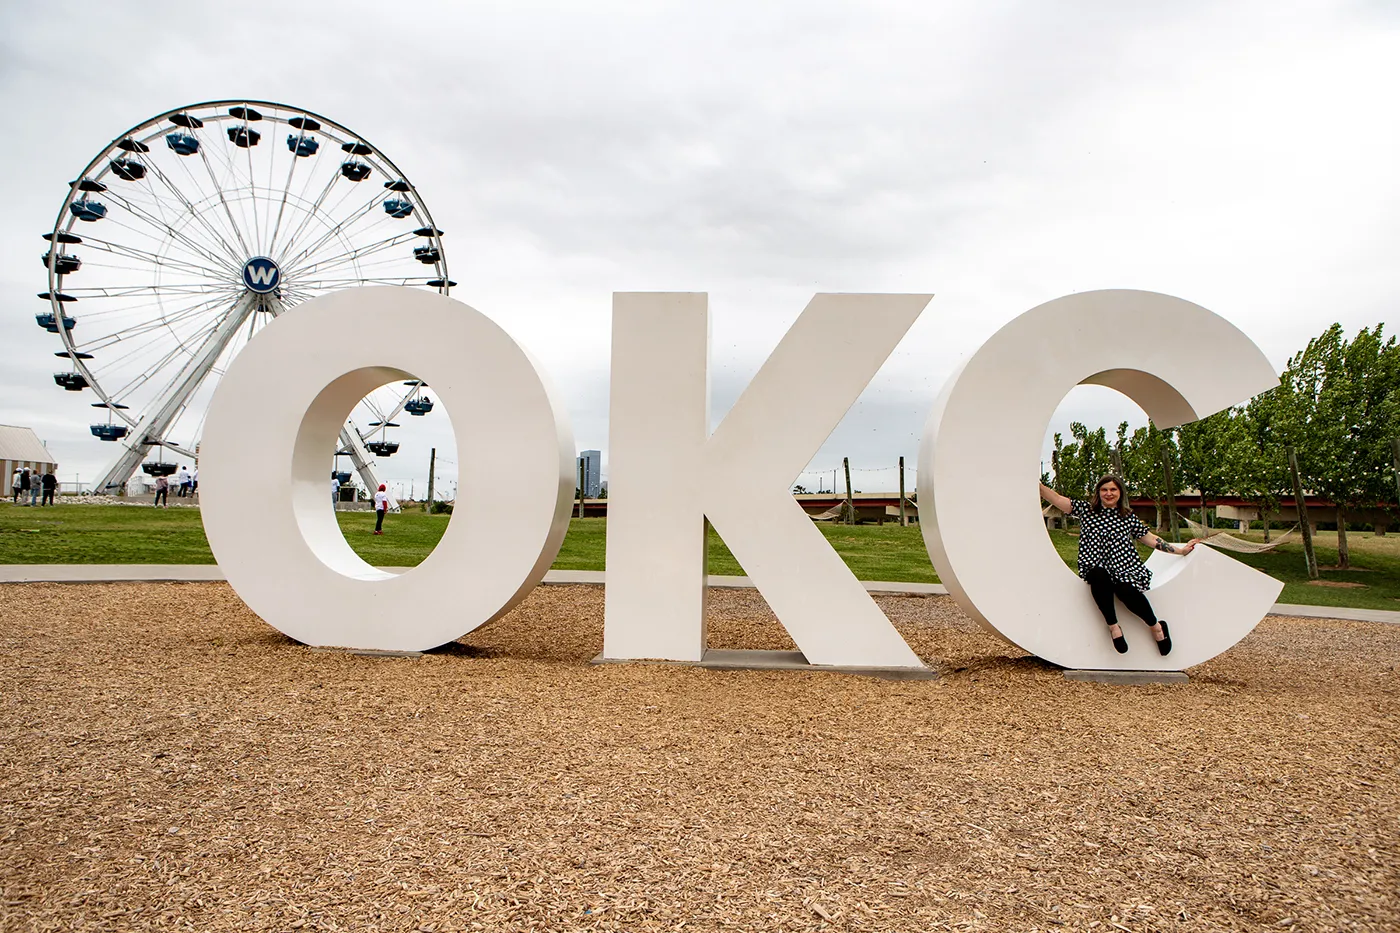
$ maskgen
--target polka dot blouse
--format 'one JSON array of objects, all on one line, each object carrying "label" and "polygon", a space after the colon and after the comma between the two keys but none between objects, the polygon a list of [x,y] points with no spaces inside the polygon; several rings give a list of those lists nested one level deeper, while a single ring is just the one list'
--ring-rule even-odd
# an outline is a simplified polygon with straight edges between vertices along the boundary
[{"label": "polka dot blouse", "polygon": [[1078,574],[1082,579],[1090,568],[1101,568],[1107,570],[1112,580],[1130,584],[1145,592],[1150,586],[1151,572],[1139,558],[1133,542],[1151,531],[1136,515],[1121,516],[1117,510],[1105,509],[1095,512],[1090,502],[1083,500],[1072,500],[1071,516],[1080,519],[1081,525],[1077,564]]}]

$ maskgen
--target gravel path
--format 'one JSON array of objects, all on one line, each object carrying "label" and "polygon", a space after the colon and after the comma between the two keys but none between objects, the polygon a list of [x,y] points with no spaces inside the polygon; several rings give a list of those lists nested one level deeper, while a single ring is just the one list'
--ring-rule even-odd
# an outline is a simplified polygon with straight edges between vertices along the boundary
[{"label": "gravel path", "polygon": [[[1190,685],[1126,688],[1075,682],[981,632],[945,597],[880,599],[920,655],[943,669],[940,682],[895,682],[838,675],[699,671],[643,665],[587,666],[601,646],[601,588],[543,587],[498,624],[418,660],[312,652],[261,624],[223,584],[30,585],[0,587],[0,928],[7,930],[873,930],[1396,930],[1400,907],[1400,626],[1271,617],[1227,655],[1193,670]],[[714,647],[791,647],[754,591],[712,593],[710,641]]]}]

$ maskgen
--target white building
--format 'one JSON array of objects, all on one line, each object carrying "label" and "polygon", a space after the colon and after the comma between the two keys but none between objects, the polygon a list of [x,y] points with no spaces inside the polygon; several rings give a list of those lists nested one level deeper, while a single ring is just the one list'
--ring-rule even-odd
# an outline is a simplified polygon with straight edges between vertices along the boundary
[{"label": "white building", "polygon": [[0,425],[0,474],[6,499],[10,496],[10,481],[15,470],[27,468],[40,474],[51,471],[57,472],[57,464],[32,429],[18,426]]}]

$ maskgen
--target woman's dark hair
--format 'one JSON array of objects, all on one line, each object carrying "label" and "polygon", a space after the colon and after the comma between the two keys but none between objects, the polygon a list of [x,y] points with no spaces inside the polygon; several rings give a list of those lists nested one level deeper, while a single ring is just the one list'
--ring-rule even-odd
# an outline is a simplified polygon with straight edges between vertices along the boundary
[{"label": "woman's dark hair", "polygon": [[1120,516],[1127,517],[1132,513],[1128,501],[1128,495],[1126,484],[1118,477],[1112,474],[1106,474],[1098,480],[1094,488],[1091,504],[1091,511],[1096,512],[1104,511],[1100,495],[1101,488],[1110,482],[1116,485],[1120,493],[1119,500],[1116,510]]}]

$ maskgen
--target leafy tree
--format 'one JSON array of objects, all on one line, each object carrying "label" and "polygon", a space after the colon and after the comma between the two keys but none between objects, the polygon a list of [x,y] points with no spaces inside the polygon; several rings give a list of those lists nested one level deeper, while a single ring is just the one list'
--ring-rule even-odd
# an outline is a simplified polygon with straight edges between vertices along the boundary
[{"label": "leafy tree", "polygon": [[1126,451],[1128,440],[1128,421],[1123,421],[1118,425],[1114,444],[1110,452],[1112,473],[1120,478],[1126,480],[1124,455]]},{"label": "leafy tree", "polygon": [[1349,503],[1367,506],[1378,506],[1391,500],[1392,480],[1391,475],[1392,456],[1391,439],[1400,429],[1400,350],[1394,336],[1384,339],[1384,324],[1378,324],[1373,330],[1363,328],[1351,342],[1345,345],[1342,360],[1343,372],[1339,395],[1344,403],[1349,451],[1346,474],[1354,488],[1345,498]]},{"label": "leafy tree", "polygon": [[1157,510],[1156,526],[1159,532],[1168,524],[1163,507],[1168,491],[1162,464],[1164,457],[1171,466],[1172,494],[1181,491],[1180,454],[1172,431],[1160,431],[1150,420],[1148,425],[1138,429],[1127,439],[1123,455],[1125,478],[1133,494],[1146,496],[1152,499]]},{"label": "leafy tree", "polygon": [[1277,388],[1241,406],[1166,432],[1152,424],[1128,434],[1126,422],[1119,424],[1112,446],[1103,427],[1092,431],[1080,422],[1071,423],[1069,444],[1056,433],[1050,471],[1041,480],[1069,496],[1087,495],[1097,478],[1110,471],[1125,478],[1130,494],[1150,497],[1157,506],[1159,531],[1166,525],[1163,502],[1191,485],[1206,499],[1232,493],[1258,502],[1266,523],[1293,489],[1285,449],[1296,448],[1305,489],[1331,499],[1338,507],[1339,563],[1349,568],[1345,526],[1348,512],[1358,507],[1400,508],[1393,473],[1392,438],[1400,434],[1400,350],[1394,337],[1385,337],[1383,325],[1361,330],[1351,342],[1335,323],[1290,360]]},{"label": "leafy tree", "polygon": [[1353,340],[1347,342],[1340,324],[1334,324],[1290,360],[1279,387],[1274,390],[1278,433],[1283,442],[1295,446],[1305,486],[1337,505],[1339,568],[1350,569],[1346,532],[1347,513],[1356,506],[1377,505],[1389,499],[1389,446],[1400,412],[1400,354],[1394,338],[1384,339],[1384,325],[1361,330]]},{"label": "leafy tree", "polygon": [[1055,434],[1055,450],[1052,455],[1052,466],[1055,472],[1053,487],[1064,495],[1072,497],[1086,497],[1099,478],[1112,470],[1112,454],[1106,438],[1105,430],[1101,427],[1091,433],[1083,423],[1073,422],[1070,427],[1073,442],[1063,446],[1061,435]]},{"label": "leafy tree", "polygon": [[1233,411],[1227,410],[1181,426],[1177,430],[1180,455],[1180,475],[1183,486],[1189,488],[1194,487],[1202,495],[1201,523],[1208,526],[1210,522],[1205,502],[1232,489],[1231,467],[1227,451],[1236,444],[1241,427]]},{"label": "leafy tree", "polygon": [[1264,535],[1266,543],[1270,538],[1269,519],[1280,511],[1282,498],[1292,492],[1291,479],[1281,432],[1277,426],[1282,417],[1279,397],[1272,392],[1259,395],[1236,411],[1236,430],[1233,444],[1225,450],[1227,482],[1230,489],[1243,498],[1257,502],[1265,525]]},{"label": "leafy tree", "polygon": [[1061,433],[1057,432],[1053,435],[1053,448],[1051,454],[1051,468],[1049,473],[1042,473],[1041,482],[1050,487],[1057,488],[1060,478],[1060,460],[1063,450],[1063,439]]}]

